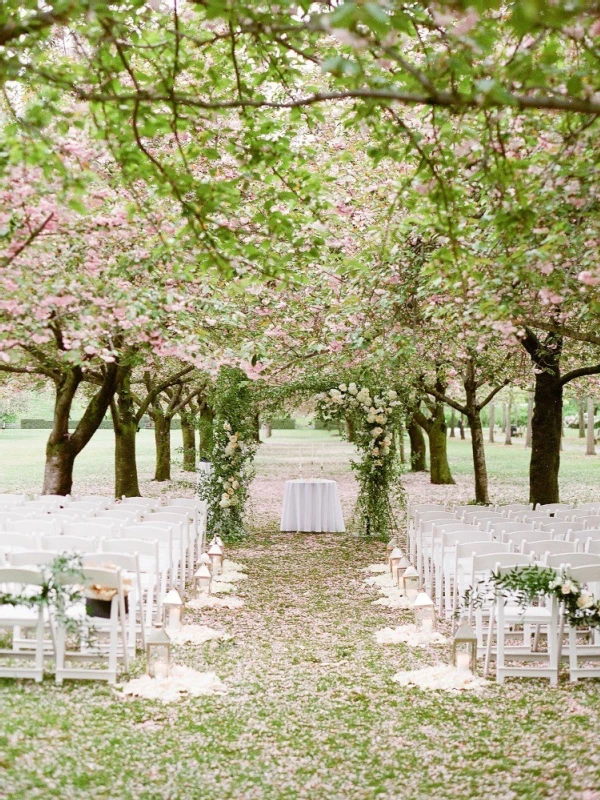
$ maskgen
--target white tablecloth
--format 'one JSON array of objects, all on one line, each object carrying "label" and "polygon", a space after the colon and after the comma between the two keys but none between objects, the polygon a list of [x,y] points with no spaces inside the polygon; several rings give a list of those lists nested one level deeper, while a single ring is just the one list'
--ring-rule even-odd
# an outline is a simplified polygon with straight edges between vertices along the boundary
[{"label": "white tablecloth", "polygon": [[336,481],[319,479],[307,480],[300,479],[287,481],[285,485],[280,531],[327,532],[344,532],[345,528]]}]

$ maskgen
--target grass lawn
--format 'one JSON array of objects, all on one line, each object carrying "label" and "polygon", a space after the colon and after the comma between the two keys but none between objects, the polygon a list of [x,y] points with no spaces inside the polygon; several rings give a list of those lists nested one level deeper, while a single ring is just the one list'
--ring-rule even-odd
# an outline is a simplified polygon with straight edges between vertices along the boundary
[{"label": "grass lawn", "polygon": [[[449,660],[448,644],[422,649],[376,644],[375,631],[410,621],[408,613],[372,605],[378,594],[363,583],[363,567],[383,559],[384,545],[348,535],[281,535],[277,524],[284,479],[300,474],[327,474],[338,479],[347,517],[355,495],[348,460],[353,448],[324,432],[280,431],[262,447],[257,460],[257,478],[253,489],[251,538],[228,550],[228,556],[247,565],[248,578],[236,592],[247,601],[243,609],[191,612],[191,620],[227,630],[232,640],[176,648],[176,660],[201,670],[213,669],[230,689],[225,696],[192,699],[168,706],[155,701],[123,699],[109,686],[70,682],[56,688],[50,674],[43,684],[0,680],[0,797],[4,800],[95,798],[99,800],[380,800],[449,798],[599,800],[600,779],[600,683],[587,680],[573,687],[564,680],[554,690],[543,680],[509,680],[502,688],[492,683],[481,695],[459,695],[400,688],[390,680],[396,671]],[[36,488],[42,463],[43,437],[36,431],[3,432],[0,447],[3,465],[3,488]],[[526,494],[527,454],[520,444],[487,448],[494,493],[500,499]],[[407,475],[405,482],[410,497],[468,497],[472,490],[468,466],[469,442],[452,441],[449,449],[458,484],[453,487],[431,487],[424,476]],[[110,431],[102,431],[78,463],[76,481],[109,488],[112,466]],[[598,464],[567,448],[564,459],[564,493],[595,493]],[[153,456],[151,434],[140,434],[140,462],[144,486],[155,492],[164,489],[150,483]],[[144,669],[141,658],[133,666],[134,673]],[[171,492],[183,479],[178,471]]]}]

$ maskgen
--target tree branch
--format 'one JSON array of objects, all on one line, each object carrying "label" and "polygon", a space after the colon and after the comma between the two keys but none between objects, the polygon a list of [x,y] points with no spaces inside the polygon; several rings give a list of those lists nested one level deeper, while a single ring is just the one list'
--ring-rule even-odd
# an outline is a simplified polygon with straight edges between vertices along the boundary
[{"label": "tree branch", "polygon": [[578,378],[591,375],[600,374],[600,364],[579,368],[566,373],[560,378],[560,385],[564,386],[566,384]]}]

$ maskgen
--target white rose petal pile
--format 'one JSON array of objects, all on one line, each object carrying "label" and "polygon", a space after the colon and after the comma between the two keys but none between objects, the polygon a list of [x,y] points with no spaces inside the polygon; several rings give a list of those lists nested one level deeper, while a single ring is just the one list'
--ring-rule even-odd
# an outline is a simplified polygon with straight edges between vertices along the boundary
[{"label": "white rose petal pile", "polygon": [[121,688],[121,695],[126,696],[132,696],[154,700],[159,700],[166,703],[181,701],[186,695],[195,697],[206,695],[223,694],[227,693],[227,688],[214,672],[199,672],[183,665],[172,665],[169,677],[159,678],[152,678],[147,675],[143,675],[130,681]]}]

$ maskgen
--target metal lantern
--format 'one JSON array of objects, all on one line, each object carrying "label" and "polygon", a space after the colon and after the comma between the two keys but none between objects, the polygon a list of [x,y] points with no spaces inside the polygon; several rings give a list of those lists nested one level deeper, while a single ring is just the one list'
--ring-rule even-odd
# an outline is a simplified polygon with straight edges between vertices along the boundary
[{"label": "metal lantern", "polygon": [[399,588],[401,593],[405,592],[404,591],[404,585],[403,578],[407,568],[411,566],[409,561],[407,557],[403,555],[399,563],[396,568],[396,575]]},{"label": "metal lantern", "polygon": [[418,573],[415,568],[411,565],[404,570],[403,581],[403,586],[404,592],[410,603],[414,603],[419,592],[420,588],[420,581]]},{"label": "metal lantern", "polygon": [[397,567],[399,563],[403,556],[402,552],[399,547],[395,547],[391,552],[389,558],[389,566],[393,577]]},{"label": "metal lantern", "polygon": [[398,547],[398,541],[396,537],[394,537],[387,543],[386,554],[386,561],[389,565],[390,556],[393,550]]},{"label": "metal lantern", "polygon": [[156,623],[151,633],[147,636],[146,643],[147,673],[150,677],[159,679],[168,677],[170,673],[171,655],[171,643],[168,635],[161,623]]},{"label": "metal lantern", "polygon": [[453,637],[452,659],[453,665],[458,669],[471,672],[475,675],[477,667],[477,637],[471,626],[466,623],[462,623],[457,630]]},{"label": "metal lantern", "polygon": [[172,589],[164,596],[162,604],[163,606],[163,617],[165,629],[171,632],[176,632],[180,631],[182,626],[183,606],[183,602],[179,593],[176,589]]},{"label": "metal lantern", "polygon": [[208,555],[210,559],[211,563],[211,568],[212,574],[216,576],[220,574],[222,570],[223,556],[223,548],[214,542],[210,547],[208,551]]},{"label": "metal lantern", "polygon": [[218,536],[215,536],[212,543],[210,544],[216,544],[222,548],[224,548],[224,544],[222,539]]},{"label": "metal lantern", "polygon": [[205,595],[210,594],[212,579],[211,569],[205,564],[201,564],[194,576],[194,592],[195,596]]},{"label": "metal lantern", "polygon": [[432,632],[435,628],[435,609],[433,600],[424,592],[422,591],[418,593],[413,605],[416,628],[425,632]]}]

